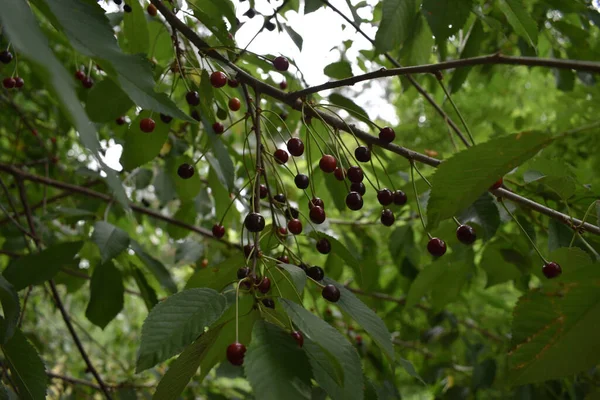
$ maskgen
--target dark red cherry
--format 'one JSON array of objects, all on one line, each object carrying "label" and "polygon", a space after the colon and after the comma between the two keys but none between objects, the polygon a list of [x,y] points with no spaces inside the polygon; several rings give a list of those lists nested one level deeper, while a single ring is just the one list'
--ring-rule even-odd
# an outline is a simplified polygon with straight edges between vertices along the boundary
[{"label": "dark red cherry", "polygon": [[347,173],[348,179],[352,182],[359,183],[363,181],[364,175],[363,171],[360,167],[356,166],[351,166],[350,168],[349,166]]},{"label": "dark red cherry", "polygon": [[402,205],[406,204],[407,200],[407,195],[401,190],[396,190],[394,193],[393,200],[394,204],[398,205]]},{"label": "dark red cherry", "polygon": [[277,260],[281,262],[281,263],[285,263],[288,264],[289,262],[289,257],[285,255],[284,255],[277,257]]},{"label": "dark red cherry", "polygon": [[436,257],[439,257],[445,254],[446,250],[447,250],[446,245],[444,241],[436,237],[433,237],[428,243],[427,248],[430,254]]},{"label": "dark red cherry", "polygon": [[82,84],[84,88],[88,89],[92,88],[94,84],[94,80],[91,77],[87,76],[82,80]]},{"label": "dark red cherry", "polygon": [[269,298],[265,298],[261,300],[262,303],[265,307],[273,309],[275,308],[275,303],[273,299]]},{"label": "dark red cherry", "polygon": [[299,213],[298,209],[291,207],[287,207],[284,213],[286,218],[289,219],[294,219],[298,218],[299,214]]},{"label": "dark red cherry", "polygon": [[126,122],[126,118],[123,116],[121,116],[119,117],[115,120],[115,123],[118,125],[124,125]]},{"label": "dark red cherry", "polygon": [[271,282],[269,278],[265,276],[262,279],[258,285],[258,289],[261,293],[265,294],[269,291],[271,286]]},{"label": "dark red cherry", "polygon": [[490,188],[489,190],[495,190],[500,188],[503,184],[503,178],[501,178],[493,184]]},{"label": "dark red cherry", "polygon": [[237,88],[239,86],[239,82],[235,79],[228,79],[227,83],[229,84],[227,85],[233,88]]},{"label": "dark red cherry", "polygon": [[157,8],[153,4],[149,4],[147,7],[147,11],[150,16],[155,17],[157,14]]},{"label": "dark red cherry", "polygon": [[214,224],[212,228],[212,232],[214,237],[218,238],[222,238],[225,234],[225,230],[224,226],[218,224]]},{"label": "dark red cherry", "polygon": [[288,229],[291,233],[295,235],[299,235],[302,231],[303,227],[301,221],[298,219],[291,219],[288,223],[287,225]]},{"label": "dark red cherry", "polygon": [[199,95],[197,91],[189,91],[186,95],[186,100],[189,105],[196,106],[200,103],[200,99]]},{"label": "dark red cherry", "polygon": [[236,366],[241,366],[244,360],[244,356],[246,352],[246,347],[240,343],[236,342],[231,344],[227,347],[226,356],[228,361],[232,364]]},{"label": "dark red cherry", "polygon": [[128,13],[132,12],[132,7],[130,5],[126,4],[123,7],[124,12]]},{"label": "dark red cherry", "polygon": [[164,114],[160,114],[160,119],[163,123],[168,124],[172,121],[173,117]]},{"label": "dark red cherry", "polygon": [[395,217],[392,211],[388,209],[383,209],[381,215],[380,220],[383,225],[388,226],[392,226],[395,221]]},{"label": "dark red cherry", "polygon": [[337,167],[334,171],[334,175],[337,180],[342,181],[346,178],[345,177],[347,174],[346,170],[343,168]]},{"label": "dark red cherry", "polygon": [[555,278],[562,274],[562,270],[561,266],[557,263],[553,262],[548,262],[542,267],[542,271],[545,277],[549,279]]},{"label": "dark red cherry", "polygon": [[316,246],[317,250],[322,254],[326,254],[330,253],[331,249],[331,245],[328,239],[327,238],[323,238],[318,241],[317,240]]},{"label": "dark red cherry", "polygon": [[346,197],[346,204],[350,209],[355,211],[361,209],[363,205],[363,199],[361,194],[357,192],[350,192]]},{"label": "dark red cherry", "polygon": [[11,77],[8,77],[3,79],[3,84],[4,88],[9,89],[10,89],[14,88],[16,84],[15,79]]},{"label": "dark red cherry", "polygon": [[252,253],[255,248],[255,246],[251,244],[247,244],[245,245],[244,245],[243,249],[245,257],[248,258]]},{"label": "dark red cherry", "polygon": [[259,213],[251,212],[246,216],[244,224],[247,230],[251,232],[259,232],[263,230],[265,226],[265,221],[263,216]]},{"label": "dark red cherry", "polygon": [[465,244],[469,245],[473,243],[476,239],[476,233],[474,228],[468,225],[461,225],[457,228],[456,233],[456,235],[459,241]]},{"label": "dark red cherry", "polygon": [[308,188],[309,184],[309,178],[307,175],[301,174],[297,174],[294,180],[294,181],[298,189],[304,189]]},{"label": "dark red cherry", "polygon": [[85,73],[81,70],[77,70],[75,73],[75,78],[79,80],[79,81],[83,81],[83,78],[84,80],[86,76]]},{"label": "dark red cherry", "polygon": [[323,208],[318,206],[315,206],[310,209],[309,216],[312,222],[316,224],[321,224],[325,221],[326,217],[326,216],[325,212]]},{"label": "dark red cherry", "polygon": [[20,77],[16,76],[18,77],[13,78],[15,79],[15,88],[19,89],[23,87],[24,85],[24,79]]},{"label": "dark red cherry", "polygon": [[194,110],[192,110],[190,114],[193,119],[197,121],[200,121],[201,119],[201,117],[199,113],[195,108]]},{"label": "dark red cherry", "polygon": [[215,122],[214,124],[213,122],[212,128],[215,134],[222,134],[224,131],[224,126],[219,122]]},{"label": "dark red cherry", "polygon": [[311,209],[316,206],[320,207],[324,209],[324,204],[323,200],[317,197],[313,197],[309,202],[308,204],[308,208]]},{"label": "dark red cherry", "polygon": [[178,176],[182,178],[183,179],[187,179],[191,178],[194,174],[194,167],[191,165],[187,163],[182,163],[178,168],[177,172]]},{"label": "dark red cherry", "polygon": [[388,143],[392,142],[395,138],[395,133],[393,129],[389,127],[385,127],[380,130],[379,135],[380,140],[384,141],[384,142]]},{"label": "dark red cherry", "polygon": [[308,268],[307,275],[311,278],[316,281],[322,281],[325,275],[324,272],[322,268],[317,266],[313,266],[313,267]]},{"label": "dark red cherry", "polygon": [[259,197],[262,199],[266,198],[268,196],[268,192],[267,188],[264,184],[260,184],[259,189]]},{"label": "dark red cherry", "polygon": [[285,81],[281,81],[279,85],[281,90],[286,90],[288,85],[287,86],[287,82],[284,80]]},{"label": "dark red cherry", "polygon": [[0,62],[2,62],[4,64],[9,64],[13,59],[13,55],[10,51],[6,50],[0,52]]},{"label": "dark red cherry", "polygon": [[350,187],[350,191],[359,193],[361,196],[365,194],[366,193],[366,189],[365,185],[361,182],[355,183],[357,182],[353,182]]},{"label": "dark red cherry", "polygon": [[339,289],[335,286],[331,284],[327,284],[322,290],[322,297],[327,300],[331,302],[337,302],[340,298],[340,293]]},{"label": "dark red cherry", "polygon": [[365,146],[360,146],[355,149],[355,158],[360,162],[369,162],[371,159],[371,152],[369,148]]},{"label": "dark red cherry", "polygon": [[299,331],[293,331],[295,332],[291,332],[291,334],[292,338],[296,341],[299,347],[303,347],[304,339],[304,338],[301,332]]},{"label": "dark red cherry", "polygon": [[274,196],[273,195],[273,200],[278,203],[283,204],[286,202],[286,197],[283,193],[279,193]]},{"label": "dark red cherry", "polygon": [[305,147],[301,139],[297,138],[292,138],[288,140],[287,144],[287,148],[290,154],[296,157],[297,157],[301,156],[304,152]]},{"label": "dark red cherry", "polygon": [[283,149],[279,149],[275,151],[274,156],[275,159],[278,164],[284,164],[288,161],[289,157],[288,153],[284,150]]},{"label": "dark red cherry", "polygon": [[242,267],[237,270],[237,276],[238,280],[240,280],[246,278],[249,274],[250,272],[250,268],[246,267]]},{"label": "dark red cherry", "polygon": [[335,170],[337,166],[337,162],[335,158],[331,155],[326,154],[321,157],[319,164],[321,170],[327,173],[331,173]]},{"label": "dark red cherry", "polygon": [[277,233],[280,237],[284,237],[288,235],[288,231],[286,227],[279,227],[277,231]]},{"label": "dark red cherry", "polygon": [[273,60],[273,64],[276,70],[281,71],[287,71],[289,67],[289,62],[286,57],[278,56]]},{"label": "dark red cherry", "polygon": [[140,129],[141,131],[146,133],[150,133],[154,131],[156,125],[154,120],[150,118],[145,118],[140,121]]},{"label": "dark red cherry", "polygon": [[223,72],[219,71],[216,71],[211,74],[210,79],[211,85],[216,88],[220,88],[226,85],[227,83],[227,77]]},{"label": "dark red cherry", "polygon": [[377,193],[377,196],[378,200],[381,205],[386,206],[392,203],[393,201],[393,196],[392,192],[388,189],[386,188],[382,188],[384,189],[380,189]]},{"label": "dark red cherry", "polygon": [[234,111],[238,111],[241,107],[241,102],[237,97],[233,97],[229,100],[228,105],[230,110],[236,112]]}]

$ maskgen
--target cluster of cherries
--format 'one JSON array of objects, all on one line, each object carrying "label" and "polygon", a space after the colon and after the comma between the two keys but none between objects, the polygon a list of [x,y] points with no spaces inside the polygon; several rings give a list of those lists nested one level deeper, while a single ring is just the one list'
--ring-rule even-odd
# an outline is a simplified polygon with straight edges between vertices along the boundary
[{"label": "cluster of cherries", "polygon": [[[15,77],[7,77],[3,79],[2,83],[4,88],[8,89],[12,89],[14,88],[18,89],[24,86],[24,82],[23,78],[17,76]],[[0,62],[3,64],[10,64],[13,59],[13,55],[9,50],[5,50],[0,52]]]}]

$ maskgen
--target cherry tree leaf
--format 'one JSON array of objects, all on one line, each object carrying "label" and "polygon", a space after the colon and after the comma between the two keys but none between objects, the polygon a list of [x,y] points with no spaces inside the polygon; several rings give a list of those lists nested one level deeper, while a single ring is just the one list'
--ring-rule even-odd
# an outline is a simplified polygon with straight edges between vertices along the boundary
[{"label": "cherry tree leaf", "polygon": [[143,132],[140,128],[140,123],[143,119],[151,117],[151,111],[143,111],[138,116],[131,124],[125,136],[125,142],[123,146],[123,152],[121,156],[120,162],[125,170],[131,170],[144,164],[152,160],[159,155],[161,149],[168,138],[169,128],[169,124],[164,123],[154,114],[152,118],[155,122],[155,130],[149,133]]},{"label": "cherry tree leaf", "polygon": [[306,274],[303,269],[296,265],[283,263],[278,263],[278,266],[286,271],[290,276],[298,293],[300,294],[303,292],[307,279]]},{"label": "cherry tree leaf", "polygon": [[382,53],[399,48],[409,36],[412,31],[412,26],[414,22],[414,17],[417,11],[417,0],[384,0],[382,6],[382,18],[375,37],[375,47],[378,52]]},{"label": "cherry tree leaf", "polygon": [[165,289],[172,293],[177,292],[177,287],[169,271],[160,261],[150,255],[143,249],[139,243],[134,240],[131,240],[130,247],[135,253],[137,257],[148,269]]},{"label": "cherry tree leaf", "polygon": [[0,332],[0,343],[6,343],[13,335],[17,326],[17,323],[19,319],[20,311],[20,305],[18,295],[13,286],[2,276],[0,276],[0,301],[2,305],[4,323],[2,325]]},{"label": "cherry tree leaf", "polygon": [[538,28],[535,21],[528,13],[522,0],[499,0],[498,5],[500,9],[506,17],[509,23],[513,28],[517,34],[525,39],[531,47],[535,47],[537,45],[538,35]]},{"label": "cherry tree leaf", "polygon": [[92,241],[97,245],[100,251],[101,257],[103,263],[114,258],[129,247],[130,237],[126,232],[115,226],[104,221],[99,221],[94,224],[94,230],[91,237]]},{"label": "cherry tree leaf", "polygon": [[95,268],[90,281],[90,299],[86,311],[86,316],[89,321],[103,329],[114,319],[123,308],[124,302],[124,291],[123,278],[121,272],[114,265],[111,261],[99,265]]},{"label": "cherry tree leaf", "polygon": [[468,19],[472,5],[472,0],[423,0],[422,11],[426,18],[433,34],[439,42],[445,40],[452,35],[460,30]]},{"label": "cherry tree leaf", "polygon": [[139,1],[132,1],[128,3],[131,8],[131,12],[125,12],[123,19],[124,23],[123,27],[125,36],[127,39],[129,53],[140,53],[147,54],[150,46],[150,40],[145,11],[142,7]]}]

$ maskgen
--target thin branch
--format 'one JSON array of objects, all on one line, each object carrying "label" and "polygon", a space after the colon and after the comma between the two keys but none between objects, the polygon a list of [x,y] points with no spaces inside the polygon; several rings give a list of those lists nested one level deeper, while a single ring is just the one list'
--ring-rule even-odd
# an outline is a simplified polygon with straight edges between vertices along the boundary
[{"label": "thin branch", "polygon": [[[89,387],[99,391],[102,391],[101,387],[92,382],[85,380],[63,375],[47,371],[46,375],[52,379],[57,379],[76,385],[80,385]],[[155,384],[150,385],[143,385],[124,382],[119,384],[107,384],[107,387],[114,389],[127,387],[140,388],[152,388],[156,386]]]}]

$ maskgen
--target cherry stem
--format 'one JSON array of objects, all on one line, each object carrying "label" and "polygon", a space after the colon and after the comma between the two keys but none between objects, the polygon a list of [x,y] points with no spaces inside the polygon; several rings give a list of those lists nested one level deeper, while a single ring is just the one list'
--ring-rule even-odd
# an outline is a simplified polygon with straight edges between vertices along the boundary
[{"label": "cherry stem", "polygon": [[430,234],[427,230],[426,225],[424,220],[420,203],[415,179],[414,178],[414,172],[415,168],[414,163],[411,159],[410,163],[411,167],[411,179],[415,197],[415,202],[416,200],[419,216],[421,221],[424,229],[428,236],[431,238]]},{"label": "cherry stem", "polygon": [[548,262],[544,257],[532,239],[524,228],[518,220],[505,204],[502,198],[498,198],[498,200],[504,209],[511,217],[516,223],[527,238],[537,253],[544,263],[545,264],[549,263]]},{"label": "cherry stem", "polygon": [[235,203],[236,199],[238,199],[240,194],[242,190],[252,182],[252,180],[250,180],[239,189],[230,203],[226,209],[223,215],[220,220],[220,225],[222,225],[224,219],[232,205]]},{"label": "cherry stem", "polygon": [[245,279],[239,281],[236,288],[236,314],[235,319],[236,323],[235,328],[235,342],[239,344],[239,292],[241,283],[247,278],[243,278]]},{"label": "cherry stem", "polygon": [[600,200],[594,200],[587,209],[582,219],[582,221],[580,225],[579,226],[575,226],[572,228],[576,231],[575,232],[571,241],[568,247],[572,247],[573,244],[576,236],[577,236],[578,234],[581,239],[581,235],[579,235],[579,227],[583,225],[585,222],[594,205],[600,205]]},{"label": "cherry stem", "polygon": [[450,94],[447,90],[441,79],[438,78],[438,81],[444,92],[458,116],[466,131],[473,145],[475,145],[475,142],[471,132],[466,122],[455,103],[454,102]]}]

